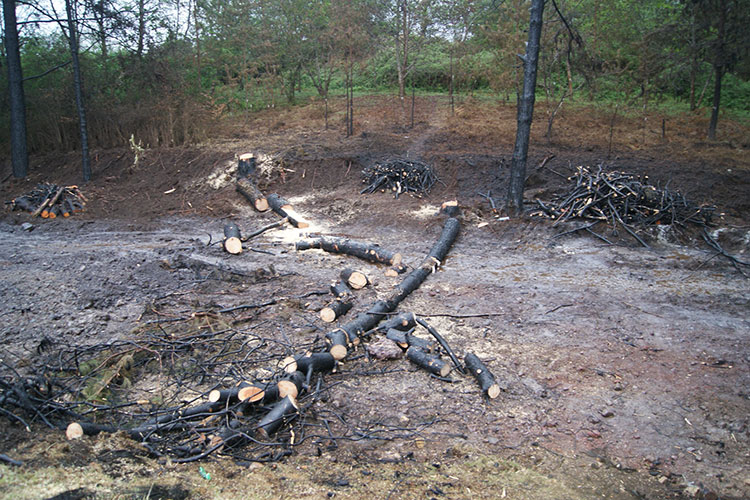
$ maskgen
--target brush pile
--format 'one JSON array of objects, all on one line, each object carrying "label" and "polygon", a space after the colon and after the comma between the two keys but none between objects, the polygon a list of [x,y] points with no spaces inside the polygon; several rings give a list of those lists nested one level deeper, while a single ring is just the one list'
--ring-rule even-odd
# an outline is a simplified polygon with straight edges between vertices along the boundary
[{"label": "brush pile", "polygon": [[39,183],[32,191],[5,203],[13,210],[22,210],[31,213],[33,217],[40,216],[44,218],[68,217],[73,213],[82,212],[87,200],[76,185],[66,186],[59,186],[49,183]]},{"label": "brush pile", "polygon": [[704,226],[709,226],[716,207],[710,206],[698,206],[690,202],[680,193],[665,188],[661,189],[649,184],[647,176],[639,176],[618,171],[604,172],[600,166],[595,170],[585,167],[578,167],[576,174],[567,179],[575,184],[570,190],[551,203],[537,202],[540,207],[536,214],[550,217],[556,219],[555,226],[571,218],[579,218],[607,222],[616,230],[618,223],[627,229],[629,225],[642,227],[662,224],[669,225],[674,224],[682,226],[692,223]]},{"label": "brush pile", "polygon": [[407,193],[417,197],[427,194],[438,179],[431,166],[422,162],[402,159],[398,159],[389,162],[368,166],[362,171],[363,181],[367,186],[361,190],[359,194],[369,194],[378,190],[382,192],[393,191],[396,199],[400,194]]}]

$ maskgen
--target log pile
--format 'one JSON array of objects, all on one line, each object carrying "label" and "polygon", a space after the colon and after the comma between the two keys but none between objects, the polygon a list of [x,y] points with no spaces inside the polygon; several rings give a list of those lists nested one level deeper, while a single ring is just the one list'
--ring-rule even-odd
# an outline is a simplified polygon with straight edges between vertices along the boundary
[{"label": "log pile", "polygon": [[431,166],[422,162],[404,159],[398,159],[388,162],[369,166],[362,170],[363,183],[367,185],[359,194],[368,194],[379,190],[382,192],[391,191],[397,199],[401,193],[406,193],[418,197],[428,193],[438,179]]},{"label": "log pile", "polygon": [[605,172],[601,166],[595,169],[587,167],[578,167],[576,174],[568,178],[572,185],[569,191],[559,196],[553,202],[545,203],[538,201],[539,208],[533,214],[549,217],[556,220],[555,225],[573,218],[585,219],[608,224],[615,232],[619,225],[645,245],[631,228],[667,224],[685,225],[691,223],[710,226],[716,208],[712,206],[699,206],[687,200],[681,193],[649,184],[647,176],[642,176],[616,171]]},{"label": "log pile", "polygon": [[21,210],[29,212],[34,217],[39,216],[43,218],[69,217],[73,213],[83,212],[87,200],[76,185],[60,186],[49,183],[40,183],[33,190],[6,203],[13,210]]}]

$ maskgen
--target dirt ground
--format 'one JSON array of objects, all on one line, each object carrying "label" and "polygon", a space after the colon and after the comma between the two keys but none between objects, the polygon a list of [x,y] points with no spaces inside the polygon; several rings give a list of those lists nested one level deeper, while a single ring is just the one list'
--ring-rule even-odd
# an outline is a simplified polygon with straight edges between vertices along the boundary
[{"label": "dirt ground", "polygon": [[[750,482],[750,282],[725,259],[715,256],[698,236],[660,227],[644,234],[649,250],[623,236],[613,245],[575,234],[556,237],[567,228],[536,217],[509,221],[495,215],[481,192],[501,201],[511,160],[514,108],[466,98],[453,117],[442,98],[420,98],[414,128],[407,128],[399,107],[389,97],[360,98],[354,138],[342,138],[339,112],[325,132],[320,105],[257,114],[221,131],[221,137],[191,148],[146,149],[136,163],[131,149],[94,152],[94,180],[81,188],[90,200],[86,212],[67,219],[31,220],[27,214],[5,212],[0,223],[0,338],[3,378],[32,373],[61,351],[137,338],[162,319],[169,333],[228,325],[240,335],[269,338],[268,356],[280,357],[315,345],[331,327],[317,317],[328,298],[311,292],[325,291],[344,266],[357,266],[368,273],[373,285],[357,293],[354,312],[387,295],[400,278],[385,277],[384,267],[318,251],[296,252],[292,244],[306,234],[321,233],[371,241],[402,253],[407,266],[417,266],[439,235],[444,219],[437,215],[441,201],[457,198],[461,206],[461,233],[444,264],[398,307],[422,315],[445,337],[457,353],[475,352],[495,374],[504,392],[495,400],[484,400],[474,380],[453,371],[451,383],[430,377],[405,360],[370,361],[361,348],[325,379],[326,395],[306,409],[305,421],[331,430],[295,445],[291,456],[270,464],[217,455],[189,465],[156,459],[125,436],[105,434],[74,441],[34,420],[29,434],[16,420],[5,420],[0,453],[23,462],[21,467],[0,462],[0,498],[540,498],[749,498]],[[704,120],[694,116],[621,116],[613,123],[607,112],[572,106],[556,119],[553,140],[543,138],[545,106],[538,105],[526,198],[550,200],[578,165],[591,165],[647,175],[656,184],[679,190],[696,203],[712,203],[722,215],[712,232],[727,251],[750,261],[750,127],[727,120],[716,144],[703,141]],[[228,219],[247,232],[278,220],[274,213],[255,213],[232,185],[237,154],[253,151],[261,160],[261,188],[284,195],[311,224],[309,229],[278,228],[250,241],[241,256],[229,256],[216,244]],[[432,163],[441,181],[426,198],[361,195],[360,169],[378,160],[408,156]],[[0,196],[8,201],[42,181],[70,184],[79,182],[75,154],[34,157],[29,180],[2,182]],[[204,318],[193,314],[271,300],[275,304]],[[213,476],[207,481],[197,472],[200,465]]]}]

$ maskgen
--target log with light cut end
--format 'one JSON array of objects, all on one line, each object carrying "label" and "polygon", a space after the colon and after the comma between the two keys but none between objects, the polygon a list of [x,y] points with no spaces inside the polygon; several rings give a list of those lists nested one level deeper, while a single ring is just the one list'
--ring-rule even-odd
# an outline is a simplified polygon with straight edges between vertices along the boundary
[{"label": "log with light cut end", "polygon": [[301,392],[305,381],[305,375],[299,371],[295,371],[284,378],[277,383],[279,391],[278,399],[282,399],[288,396],[290,396],[296,399]]},{"label": "log with light cut end", "polygon": [[352,308],[353,304],[352,300],[346,300],[336,299],[321,309],[319,314],[322,321],[330,323],[342,316]]},{"label": "log with light cut end", "polygon": [[241,381],[234,387],[226,389],[215,389],[209,392],[208,397],[208,401],[212,403],[219,402],[229,402],[230,405],[240,401],[239,394],[241,390],[252,386],[251,382]]},{"label": "log with light cut end", "polygon": [[282,217],[287,218],[290,223],[295,227],[301,229],[309,227],[309,223],[303,221],[300,215],[296,213],[291,204],[286,200],[276,193],[272,193],[266,198],[271,209],[276,213]]},{"label": "log with light cut end", "polygon": [[375,330],[378,332],[386,332],[389,330],[394,328],[400,330],[408,330],[416,326],[416,315],[412,312],[404,312],[389,318],[380,323]]},{"label": "log with light cut end", "polygon": [[71,422],[66,429],[66,436],[68,440],[72,440],[79,439],[85,435],[88,436],[93,436],[103,432],[112,433],[118,430],[114,427],[105,425],[82,422]]},{"label": "log with light cut end", "polygon": [[[244,402],[248,402],[252,403],[260,401],[266,397],[266,390],[264,387],[257,384],[253,384],[245,387],[240,388],[238,392],[238,400]],[[276,390],[276,394],[278,394],[278,390]],[[270,392],[269,394],[269,400],[270,398]]]},{"label": "log with light cut end", "polygon": [[224,227],[224,235],[223,246],[226,251],[231,254],[236,255],[242,253],[242,242],[240,230],[234,222],[229,222]]},{"label": "log with light cut end", "polygon": [[495,378],[483,362],[473,353],[466,353],[464,360],[466,368],[477,380],[482,390],[490,399],[494,399],[500,394],[501,390],[500,386],[496,383]]},{"label": "log with light cut end", "polygon": [[340,272],[340,279],[344,282],[348,284],[352,289],[357,290],[361,289],[368,285],[369,281],[367,277],[363,272],[355,270],[348,268],[345,269]]},{"label": "log with light cut end", "polygon": [[459,209],[457,200],[450,200],[442,203],[440,211],[441,214],[444,214],[450,217],[454,217],[458,215]]},{"label": "log with light cut end", "polygon": [[409,347],[407,350],[407,357],[410,361],[436,375],[443,377],[447,376],[450,372],[450,365],[438,357],[430,354],[417,347]]},{"label": "log with light cut end", "polygon": [[[336,365],[336,359],[332,356],[330,352],[318,352],[295,356],[295,361],[293,365],[290,364],[286,369],[287,373],[292,373],[296,371],[306,374],[311,370],[314,372],[325,372],[332,371]],[[294,366],[294,370],[290,369]]]},{"label": "log with light cut end", "polygon": [[379,263],[390,265],[396,265],[400,264],[402,257],[400,253],[391,252],[382,248],[375,244],[336,237],[319,237],[296,242],[296,250],[320,249],[330,253],[344,254],[354,256],[370,262]]},{"label": "log with light cut end", "polygon": [[238,156],[238,165],[237,174],[238,178],[245,178],[254,177],[256,170],[256,159],[252,153],[246,153]]},{"label": "log with light cut end", "polygon": [[79,439],[84,436],[84,432],[82,427],[78,422],[73,422],[68,425],[66,431],[66,436],[68,440],[72,440]]},{"label": "log with light cut end", "polygon": [[398,264],[390,267],[384,272],[385,276],[390,277],[396,277],[406,272],[407,271],[407,267],[406,266],[402,264]]},{"label": "log with light cut end", "polygon": [[329,345],[329,352],[336,361],[340,360],[347,356],[349,338],[346,332],[343,329],[339,328],[326,334],[326,341]]},{"label": "log with light cut end", "polygon": [[248,200],[255,210],[262,212],[269,210],[269,203],[266,197],[254,183],[247,178],[242,177],[237,179],[236,184],[236,190]]},{"label": "log with light cut end", "polygon": [[295,397],[287,396],[276,403],[266,416],[259,422],[256,431],[256,437],[263,441],[268,440],[270,436],[280,429],[282,425],[292,420],[298,414],[298,407]]},{"label": "log with light cut end", "polygon": [[412,334],[413,330],[404,331],[393,328],[387,331],[386,338],[394,342],[404,349],[411,347],[415,347],[427,352],[436,352],[436,347],[435,343]]},{"label": "log with light cut end", "polygon": [[337,298],[342,300],[349,297],[353,297],[353,293],[349,286],[343,281],[338,281],[330,286],[330,290],[333,295]]}]

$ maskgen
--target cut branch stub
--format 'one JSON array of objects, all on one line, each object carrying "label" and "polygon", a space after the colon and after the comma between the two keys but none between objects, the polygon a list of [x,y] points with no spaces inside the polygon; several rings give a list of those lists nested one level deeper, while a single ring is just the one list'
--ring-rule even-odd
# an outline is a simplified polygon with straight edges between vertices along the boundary
[{"label": "cut branch stub", "polygon": [[482,390],[490,399],[496,398],[501,392],[500,386],[495,382],[495,378],[480,359],[474,353],[467,353],[464,359],[466,368],[476,379],[479,383]]},{"label": "cut branch stub", "polygon": [[329,346],[329,352],[336,361],[340,360],[346,357],[349,343],[349,338],[347,332],[340,328],[339,328],[326,334],[326,341]]},{"label": "cut branch stub", "polygon": [[260,439],[265,441],[273,434],[284,424],[295,418],[298,412],[298,406],[295,398],[291,396],[287,396],[276,403],[266,416],[259,422],[256,431],[256,436]]},{"label": "cut branch stub", "polygon": [[352,300],[336,299],[321,309],[319,315],[322,321],[327,323],[331,323],[348,312],[353,306]]},{"label": "cut branch stub", "polygon": [[236,182],[236,190],[246,198],[257,211],[262,212],[269,210],[269,202],[258,187],[249,179],[244,177],[239,177]]},{"label": "cut branch stub", "polygon": [[386,332],[391,329],[408,330],[416,326],[416,317],[414,313],[410,312],[405,312],[394,316],[382,322],[375,330],[379,332]]},{"label": "cut branch stub", "polygon": [[236,255],[242,253],[242,242],[240,230],[234,222],[229,222],[224,227],[224,235],[223,246],[226,251],[231,254]]},{"label": "cut branch stub", "polygon": [[394,253],[381,248],[374,244],[356,241],[343,238],[329,237],[319,237],[298,242],[296,245],[296,250],[321,249],[330,253],[336,253],[354,256],[370,262],[387,264],[388,265],[396,265],[400,264],[402,257],[400,253]]},{"label": "cut branch stub", "polygon": [[347,283],[352,289],[357,290],[361,289],[368,285],[369,281],[367,277],[363,272],[354,270],[349,268],[343,269],[340,274],[340,277],[342,281]]},{"label": "cut branch stub", "polygon": [[288,373],[292,373],[296,371],[306,374],[311,370],[314,372],[326,372],[331,371],[335,368],[336,360],[330,352],[317,352],[285,358],[284,362],[285,366],[284,370]]},{"label": "cut branch stub", "polygon": [[443,377],[448,376],[451,366],[438,357],[430,354],[417,347],[408,347],[406,354],[408,359],[415,364],[438,376]]},{"label": "cut branch stub", "polygon": [[403,264],[400,264],[392,266],[386,270],[384,274],[388,277],[396,277],[406,272],[407,271],[407,267]]},{"label": "cut branch stub", "polygon": [[442,203],[440,211],[441,214],[444,214],[450,217],[456,217],[459,212],[459,208],[457,200],[450,200]]},{"label": "cut branch stub", "polygon": [[301,392],[305,381],[305,374],[299,371],[295,371],[290,373],[283,379],[278,382],[279,398],[283,398],[290,396],[296,399]]},{"label": "cut branch stub", "polygon": [[267,200],[270,208],[276,213],[282,217],[288,219],[293,226],[301,229],[309,227],[309,223],[303,221],[299,214],[295,212],[291,204],[286,200],[276,193],[272,193],[267,196]]},{"label": "cut branch stub", "polygon": [[[245,399],[240,399],[239,395],[241,390],[246,388],[255,387],[249,382],[241,381],[234,387],[227,389],[215,389],[209,392],[208,397],[209,402],[213,403],[218,402],[228,402],[230,405]],[[247,396],[248,392],[243,393]]]}]

